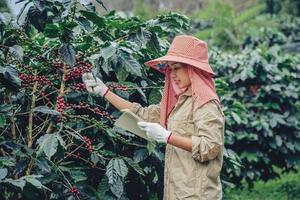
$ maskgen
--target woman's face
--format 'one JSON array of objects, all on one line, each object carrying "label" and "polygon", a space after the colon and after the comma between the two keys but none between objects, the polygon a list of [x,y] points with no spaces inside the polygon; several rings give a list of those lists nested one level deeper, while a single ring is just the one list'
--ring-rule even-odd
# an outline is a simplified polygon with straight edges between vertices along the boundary
[{"label": "woman's face", "polygon": [[188,87],[191,83],[191,82],[188,75],[188,70],[185,64],[180,63],[176,62],[168,62],[168,65],[171,73],[171,77],[174,81],[179,87],[180,88],[184,88]]}]

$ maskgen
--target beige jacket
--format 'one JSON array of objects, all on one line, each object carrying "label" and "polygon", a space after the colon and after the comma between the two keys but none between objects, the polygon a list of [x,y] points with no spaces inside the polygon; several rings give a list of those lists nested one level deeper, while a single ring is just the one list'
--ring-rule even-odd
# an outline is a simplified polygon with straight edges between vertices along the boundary
[{"label": "beige jacket", "polygon": [[[198,97],[193,98],[191,92],[187,91],[180,96],[174,108],[168,117],[167,129],[178,135],[186,137],[192,138],[192,153],[170,145],[166,145],[164,180],[164,200],[217,200],[222,199],[222,188],[220,180],[220,172],[222,167],[223,159],[224,132],[225,118],[218,102],[213,100],[200,107],[195,105]],[[147,107],[143,107],[137,103],[133,103],[131,110],[146,121],[159,123],[160,113],[160,109],[159,105],[151,105]]]}]

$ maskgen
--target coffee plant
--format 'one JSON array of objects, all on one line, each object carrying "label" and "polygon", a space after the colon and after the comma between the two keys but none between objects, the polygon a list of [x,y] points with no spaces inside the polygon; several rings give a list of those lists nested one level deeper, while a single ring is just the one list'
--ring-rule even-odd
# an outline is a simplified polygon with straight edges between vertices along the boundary
[{"label": "coffee plant", "polygon": [[244,166],[234,171],[228,170],[225,163],[224,174],[230,173],[225,177],[235,183],[240,183],[244,178],[251,186],[254,181],[259,180],[267,180],[279,175],[275,168],[279,168],[285,172],[296,169],[300,163],[300,111],[300,103],[299,99],[300,89],[300,56],[297,54],[286,54],[279,45],[274,44],[270,47],[253,48],[246,48],[240,54],[222,53],[214,51],[211,56],[212,62],[216,69],[218,76],[224,77],[228,88],[226,93],[221,96],[227,121],[226,126],[226,136],[225,143],[226,147],[232,149],[238,154]]},{"label": "coffee plant", "polygon": [[[88,1],[24,0],[26,13],[20,13],[18,21],[0,20],[0,74],[1,78],[0,137],[0,199],[139,199],[162,198],[163,156],[162,147],[145,141],[113,126],[114,120],[121,114],[101,98],[90,96],[81,80],[81,75],[86,72],[92,72],[103,79],[112,91],[123,97],[144,104],[159,103],[162,86],[162,75],[147,68],[142,63],[165,53],[169,43],[168,39],[188,27],[188,18],[173,12],[148,21],[143,21],[137,17],[126,17],[114,11],[99,15],[95,10],[95,4]],[[106,9],[102,1],[95,2]],[[25,16],[22,23],[21,16]]]}]

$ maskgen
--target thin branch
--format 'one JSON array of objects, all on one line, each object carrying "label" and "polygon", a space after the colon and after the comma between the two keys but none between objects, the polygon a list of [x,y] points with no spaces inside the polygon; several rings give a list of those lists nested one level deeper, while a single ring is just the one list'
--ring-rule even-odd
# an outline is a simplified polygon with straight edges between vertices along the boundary
[{"label": "thin branch", "polygon": [[[64,96],[65,90],[65,85],[67,70],[67,66],[64,62],[63,67],[62,73],[63,71],[61,83],[60,87],[59,96]],[[46,133],[50,133],[52,129],[53,122],[51,122],[48,127]],[[57,111],[57,104],[55,108]]]},{"label": "thin branch", "polygon": [[[36,100],[36,96],[35,93],[37,89],[38,81],[35,81],[33,88],[31,102],[29,117],[28,126],[28,133],[27,137],[28,143],[28,148],[31,148],[33,143],[32,137],[33,133],[33,110],[35,107]],[[35,70],[35,76],[34,76],[36,80],[36,76],[37,72]]]},{"label": "thin branch", "polygon": [[[14,114],[10,116],[11,125],[10,123],[11,131],[11,136],[14,141],[16,138],[16,132],[15,121]],[[7,100],[10,105],[12,103],[11,96],[12,95],[11,92],[8,91],[7,94]]]}]

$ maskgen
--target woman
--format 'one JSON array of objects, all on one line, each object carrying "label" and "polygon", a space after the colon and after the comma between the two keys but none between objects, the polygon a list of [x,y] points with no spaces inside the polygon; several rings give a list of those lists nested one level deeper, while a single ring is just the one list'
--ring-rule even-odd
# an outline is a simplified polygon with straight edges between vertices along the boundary
[{"label": "woman", "polygon": [[99,79],[94,80],[92,74],[87,74],[83,75],[83,79],[89,92],[103,96],[116,107],[119,109],[129,109],[146,121],[137,124],[141,129],[146,131],[149,138],[160,142],[166,143],[164,183],[164,200],[184,199],[207,200],[215,200],[222,199],[222,188],[220,180],[220,172],[222,167],[223,157],[224,133],[225,120],[215,88],[212,76],[213,72],[208,62],[208,51],[206,43],[194,37],[185,35],[175,37],[166,55],[160,58],[144,63],[147,65],[165,74],[165,82],[163,95],[160,105],[151,105],[147,107],[143,107],[137,103],[132,103],[121,98],[108,90],[104,83]]}]

